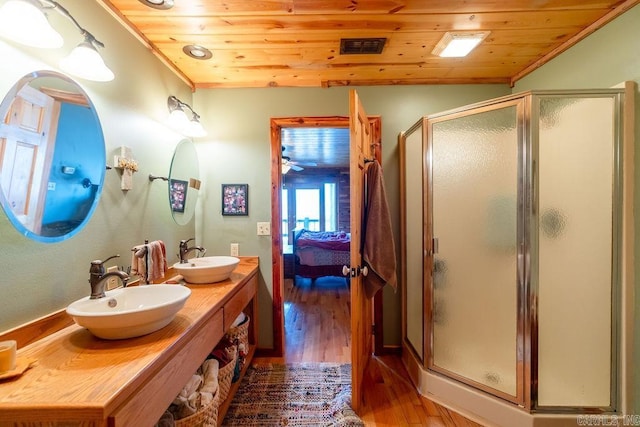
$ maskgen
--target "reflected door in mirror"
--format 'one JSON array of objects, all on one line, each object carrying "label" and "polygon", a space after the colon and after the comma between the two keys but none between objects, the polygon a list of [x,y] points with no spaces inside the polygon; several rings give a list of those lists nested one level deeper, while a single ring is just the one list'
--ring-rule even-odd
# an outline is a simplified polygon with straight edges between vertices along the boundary
[{"label": "reflected door in mirror", "polygon": [[54,112],[54,102],[52,98],[41,92],[28,86],[24,86],[13,101],[5,120],[5,128],[1,142],[2,162],[0,166],[2,189],[15,216],[25,227],[36,233],[40,232],[48,179],[55,140],[56,125],[52,126],[52,122],[57,122],[57,108]]}]

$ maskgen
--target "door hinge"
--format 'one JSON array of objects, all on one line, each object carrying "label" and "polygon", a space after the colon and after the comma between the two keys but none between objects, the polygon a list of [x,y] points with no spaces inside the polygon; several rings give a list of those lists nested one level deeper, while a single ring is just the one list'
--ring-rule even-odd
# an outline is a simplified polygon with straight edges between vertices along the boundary
[{"label": "door hinge", "polygon": [[376,334],[375,324],[370,325],[372,326],[371,330],[371,334],[374,335]]}]

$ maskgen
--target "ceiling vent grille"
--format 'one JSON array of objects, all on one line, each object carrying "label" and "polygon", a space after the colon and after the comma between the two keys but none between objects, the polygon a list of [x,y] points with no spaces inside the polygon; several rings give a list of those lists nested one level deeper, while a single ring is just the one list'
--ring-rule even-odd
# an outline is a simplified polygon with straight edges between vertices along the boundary
[{"label": "ceiling vent grille", "polygon": [[341,39],[340,48],[340,55],[353,54],[381,54],[387,38],[349,38],[347,39]]}]

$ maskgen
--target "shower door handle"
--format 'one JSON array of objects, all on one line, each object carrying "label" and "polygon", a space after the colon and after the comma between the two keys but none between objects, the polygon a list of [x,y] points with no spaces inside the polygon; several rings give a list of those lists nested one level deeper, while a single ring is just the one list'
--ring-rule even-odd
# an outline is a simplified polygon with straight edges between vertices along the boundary
[{"label": "shower door handle", "polygon": [[524,255],[524,270],[522,275],[523,277],[523,286],[528,286],[528,279],[530,279],[530,271],[531,267],[530,262],[530,252],[525,250]]},{"label": "shower door handle", "polygon": [[518,285],[523,287],[525,282],[526,272],[529,267],[529,259],[528,254],[526,251],[525,245],[521,242],[520,249],[517,255],[517,269]]},{"label": "shower door handle", "polygon": [[523,273],[524,268],[524,264],[523,259],[524,255],[522,253],[518,253],[517,256],[517,270],[518,286],[521,287],[523,286],[524,276],[524,271]]}]

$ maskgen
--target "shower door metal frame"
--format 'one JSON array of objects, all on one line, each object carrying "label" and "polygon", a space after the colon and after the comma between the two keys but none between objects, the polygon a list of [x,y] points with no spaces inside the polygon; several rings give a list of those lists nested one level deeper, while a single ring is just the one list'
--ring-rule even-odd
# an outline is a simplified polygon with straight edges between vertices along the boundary
[{"label": "shower door metal frame", "polygon": [[[633,104],[625,102],[625,89],[595,89],[591,90],[566,90],[530,91],[503,97],[423,117],[425,180],[424,212],[425,216],[424,256],[426,301],[425,312],[426,327],[425,356],[425,368],[518,405],[531,412],[572,414],[581,413],[614,413],[623,409],[618,407],[620,402],[619,353],[621,330],[621,318],[620,314],[623,270],[632,269],[621,259],[628,249],[622,246],[624,215],[633,215],[623,211],[623,192],[620,185],[633,180],[624,177],[622,167],[624,160],[623,145],[627,147],[630,157],[634,148],[623,142],[622,127],[624,109]],[[538,186],[537,178],[538,144],[537,126],[538,110],[536,103],[538,96],[551,96],[613,97],[615,101],[614,113],[615,117],[614,154],[612,200],[612,305],[610,407],[537,406],[537,385],[538,379],[536,357],[538,349],[538,298],[537,275],[531,276],[537,265],[537,257],[532,260],[532,254],[539,250],[535,227],[537,220],[536,206]],[[513,396],[476,382],[434,365],[433,302],[433,265],[434,254],[433,217],[433,187],[432,150],[433,124],[443,121],[504,107],[509,105],[517,105],[518,163],[518,199],[517,231],[518,253],[517,334],[516,342],[517,366],[517,396]]]},{"label": "shower door metal frame", "polygon": [[[398,143],[400,162],[400,234],[401,282],[404,286],[401,299],[402,309],[402,340],[413,356],[417,360],[424,366],[427,352],[426,346],[427,340],[427,327],[423,321],[422,325],[421,344],[420,349],[417,349],[407,336],[407,296],[406,287],[408,286],[407,261],[407,234],[406,213],[408,209],[407,204],[406,147],[408,137],[414,133],[420,132],[421,136],[421,147],[420,151],[424,153],[426,140],[424,131],[425,119],[421,118],[407,130],[400,133],[398,139]],[[421,161],[422,165],[422,174],[420,178],[423,194],[422,193],[423,202],[421,207],[423,220],[422,225],[422,253],[424,258],[425,250],[425,232],[426,228],[424,219],[426,214],[424,201],[425,197],[426,181],[425,171],[427,170],[426,165],[426,159],[423,154]],[[426,311],[428,306],[427,301],[426,289],[424,283],[429,271],[424,261],[422,267],[422,317],[426,318]]]},{"label": "shower door metal frame", "polygon": [[[525,357],[525,323],[526,272],[524,264],[529,255],[523,252],[528,246],[525,240],[527,228],[525,222],[525,186],[523,168],[528,164],[526,157],[529,150],[524,147],[527,126],[526,121],[526,96],[520,95],[503,97],[445,112],[424,117],[425,146],[426,184],[426,193],[424,210],[426,219],[425,236],[426,251],[425,256],[425,283],[427,294],[426,318],[429,326],[426,354],[427,368],[429,369],[520,406],[526,406],[530,398],[525,386],[526,373],[530,371],[530,358]],[[434,299],[433,292],[434,256],[437,250],[433,233],[433,157],[433,124],[480,113],[501,109],[507,107],[515,107],[518,157],[517,172],[517,260],[516,275],[513,279],[517,287],[516,300],[516,340],[515,344],[516,362],[516,392],[515,396],[457,374],[434,364],[434,338],[433,325],[434,320],[433,305]]]},{"label": "shower door metal frame", "polygon": [[538,128],[540,107],[539,102],[541,98],[560,97],[591,98],[600,97],[614,99],[614,128],[613,143],[612,186],[611,271],[611,328],[610,405],[598,407],[590,406],[540,406],[537,402],[537,393],[538,373],[537,358],[530,358],[538,353],[538,314],[536,310],[539,296],[537,272],[537,257],[528,268],[529,297],[531,304],[527,325],[531,335],[529,341],[531,348],[526,353],[531,361],[530,375],[532,380],[528,391],[530,398],[527,407],[532,412],[555,413],[615,413],[618,409],[620,391],[618,382],[619,368],[619,356],[618,351],[620,331],[621,326],[619,312],[621,293],[622,248],[621,244],[622,226],[622,194],[621,190],[622,176],[622,122],[624,107],[625,89],[607,89],[534,91],[529,94],[530,120],[529,131],[531,165],[529,175],[531,194],[529,198],[528,214],[530,221],[528,232],[531,237],[531,252],[537,254],[539,250],[539,242],[533,227],[538,221],[537,203],[539,186],[537,172],[539,148],[539,135]]}]

